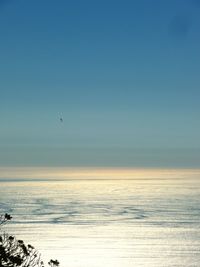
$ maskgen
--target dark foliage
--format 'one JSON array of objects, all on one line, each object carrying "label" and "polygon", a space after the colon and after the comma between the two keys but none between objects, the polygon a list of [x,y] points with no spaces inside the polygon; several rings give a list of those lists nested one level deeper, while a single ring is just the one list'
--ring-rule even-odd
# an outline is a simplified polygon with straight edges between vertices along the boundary
[{"label": "dark foliage", "polygon": [[[30,244],[26,245],[23,241],[24,240],[17,240],[16,237],[10,235],[6,233],[0,233],[0,267],[44,267],[44,263],[41,259],[41,256],[39,252],[31,245]],[[11,220],[12,218],[9,214],[5,214],[0,216],[0,226],[1,226]],[[58,267],[60,263],[56,260],[51,259],[48,264],[52,267]]]}]

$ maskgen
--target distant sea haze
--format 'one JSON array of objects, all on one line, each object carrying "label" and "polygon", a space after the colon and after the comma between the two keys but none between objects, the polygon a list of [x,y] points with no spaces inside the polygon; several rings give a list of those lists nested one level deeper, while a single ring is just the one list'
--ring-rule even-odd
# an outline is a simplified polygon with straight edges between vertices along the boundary
[{"label": "distant sea haze", "polygon": [[32,180],[26,181],[18,179],[18,181],[1,179],[0,186],[0,207],[1,213],[8,212],[12,214],[14,220],[3,229],[36,247],[42,252],[42,258],[46,261],[50,258],[56,258],[61,262],[61,266],[74,267],[154,267],[178,266],[185,267],[198,267],[200,260],[200,235],[199,231],[200,223],[200,180],[190,176],[188,171],[188,177],[167,179],[135,179],[131,180],[109,179],[100,180],[85,179],[60,181],[56,176],[49,181]]},{"label": "distant sea haze", "polygon": [[192,169],[193,168],[134,168],[120,167],[116,168],[94,167],[0,167],[0,181],[26,181],[24,180],[32,181],[43,181],[52,180],[57,181],[72,180],[76,179],[78,180],[82,179],[87,180],[87,179],[96,180],[100,179],[105,180],[109,179],[114,180],[119,179],[123,180],[130,179],[130,180],[135,179],[148,179],[188,179],[188,177],[195,179],[199,179],[200,175],[200,169],[196,168]]}]

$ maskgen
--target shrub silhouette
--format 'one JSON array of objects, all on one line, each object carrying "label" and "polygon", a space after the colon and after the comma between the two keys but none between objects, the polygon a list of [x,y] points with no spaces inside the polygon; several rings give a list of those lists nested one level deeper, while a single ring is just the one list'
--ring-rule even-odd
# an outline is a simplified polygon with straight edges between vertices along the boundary
[{"label": "shrub silhouette", "polygon": [[[39,252],[31,245],[30,244],[26,245],[23,240],[17,240],[15,236],[10,235],[6,233],[0,233],[0,267],[45,267],[44,264],[45,263],[41,260],[41,256]],[[6,213],[5,214],[0,216],[0,227],[8,222],[12,219],[12,216]],[[47,263],[52,267],[58,267],[60,263],[56,260],[52,260],[52,259]]]}]

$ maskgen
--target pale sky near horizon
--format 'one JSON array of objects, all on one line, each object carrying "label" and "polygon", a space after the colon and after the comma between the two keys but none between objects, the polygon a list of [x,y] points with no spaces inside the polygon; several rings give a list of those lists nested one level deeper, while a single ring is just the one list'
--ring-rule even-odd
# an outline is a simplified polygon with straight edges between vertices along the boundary
[{"label": "pale sky near horizon", "polygon": [[19,181],[23,182],[30,181],[60,181],[83,180],[124,180],[124,182],[127,180],[140,180],[147,181],[151,182],[156,180],[163,181],[167,180],[172,182],[181,181],[190,181],[199,180],[200,173],[200,169],[190,169],[184,168],[179,169],[171,168],[169,169],[165,168],[138,168],[116,167],[112,168],[100,167],[26,167],[0,167],[0,182],[10,182]]},{"label": "pale sky near horizon", "polygon": [[[200,91],[200,52],[200,1],[196,0],[125,0],[79,1],[28,0],[0,0],[0,139],[0,166],[75,166],[163,168],[200,168],[200,107],[199,103]],[[63,123],[58,119],[63,116]]]}]

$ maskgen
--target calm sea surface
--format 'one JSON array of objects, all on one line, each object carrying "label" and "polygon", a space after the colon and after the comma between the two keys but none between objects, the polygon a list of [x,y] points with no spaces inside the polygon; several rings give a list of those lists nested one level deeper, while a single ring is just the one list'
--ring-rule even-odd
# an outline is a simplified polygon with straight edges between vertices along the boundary
[{"label": "calm sea surface", "polygon": [[136,266],[147,267],[165,267],[169,266],[200,267],[200,181],[188,179],[181,180],[112,180],[106,181],[92,180],[61,181],[57,182],[49,181],[32,181],[10,182],[0,181],[0,207],[1,213],[6,212],[13,214],[13,221],[3,229],[38,248],[44,260],[49,258],[58,259],[63,267],[132,267]]}]

